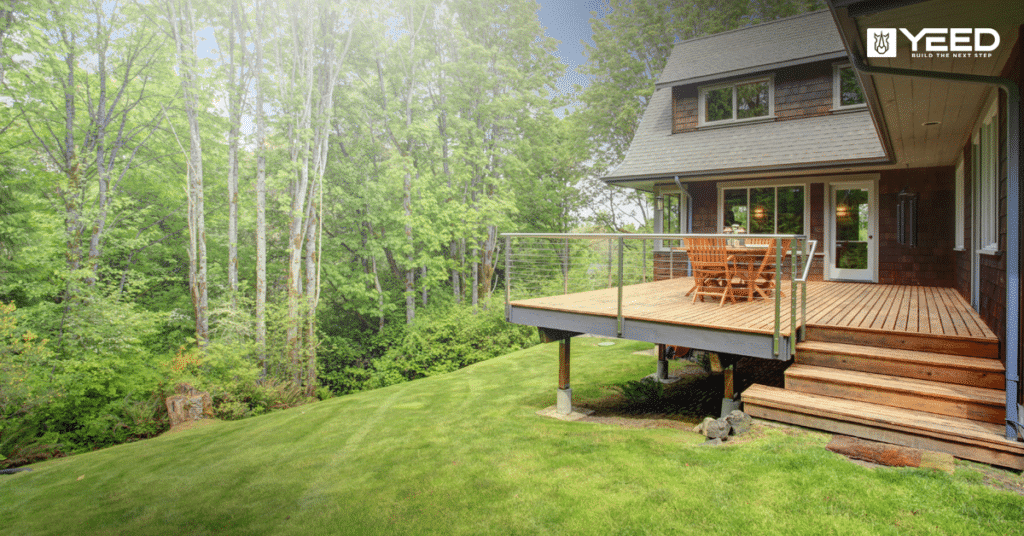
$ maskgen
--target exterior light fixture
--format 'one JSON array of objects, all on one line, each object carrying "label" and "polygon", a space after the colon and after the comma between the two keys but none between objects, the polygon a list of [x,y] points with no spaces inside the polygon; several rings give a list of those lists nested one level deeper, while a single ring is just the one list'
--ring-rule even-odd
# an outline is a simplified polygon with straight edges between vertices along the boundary
[{"label": "exterior light fixture", "polygon": [[836,208],[836,217],[842,219],[850,217],[850,210],[848,206],[844,204],[839,204]]},{"label": "exterior light fixture", "polygon": [[655,210],[659,212],[663,211],[664,209],[664,198],[660,195],[655,197]]},{"label": "exterior light fixture", "polygon": [[754,218],[759,221],[763,221],[766,217],[767,213],[765,207],[761,206],[756,206],[753,212]]}]

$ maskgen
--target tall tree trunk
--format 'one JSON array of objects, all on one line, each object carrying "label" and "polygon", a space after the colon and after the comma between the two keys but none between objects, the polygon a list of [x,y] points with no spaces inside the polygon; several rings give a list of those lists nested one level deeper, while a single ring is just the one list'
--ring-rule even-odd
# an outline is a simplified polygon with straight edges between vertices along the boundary
[{"label": "tall tree trunk", "polygon": [[201,138],[198,119],[199,109],[196,84],[197,68],[195,14],[190,0],[175,0],[168,3],[168,16],[178,55],[178,64],[186,116],[189,126],[190,150],[188,160],[190,256],[190,284],[196,319],[196,337],[198,346],[203,350],[209,343],[207,272],[207,259],[205,229],[203,168]]},{"label": "tall tree trunk", "polygon": [[382,334],[385,323],[385,308],[384,293],[381,286],[378,274],[376,259],[375,255],[371,254],[371,263],[375,290],[376,290],[378,301],[378,334]]},{"label": "tall tree trunk", "polygon": [[228,114],[229,123],[228,142],[228,204],[229,208],[228,229],[228,283],[231,296],[230,301],[232,310],[236,309],[239,289],[238,262],[238,180],[239,168],[238,155],[240,132],[240,120],[243,95],[247,86],[244,74],[247,51],[238,0],[231,0],[228,30]]},{"label": "tall tree trunk", "polygon": [[256,185],[256,332],[257,355],[262,369],[261,374],[264,378],[267,373],[266,344],[266,295],[267,291],[266,270],[267,259],[266,230],[266,120],[264,110],[265,89],[263,75],[263,43],[266,38],[263,25],[264,15],[260,0],[256,0],[255,11],[257,34],[254,40],[255,50],[255,81],[256,103],[256,148],[257,162]]}]

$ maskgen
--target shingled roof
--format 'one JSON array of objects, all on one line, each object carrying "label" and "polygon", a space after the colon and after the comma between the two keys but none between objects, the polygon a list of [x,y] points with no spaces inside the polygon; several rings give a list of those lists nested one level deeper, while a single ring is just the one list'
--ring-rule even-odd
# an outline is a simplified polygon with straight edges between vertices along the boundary
[{"label": "shingled roof", "polygon": [[884,159],[885,155],[869,113],[865,110],[846,113],[782,121],[761,122],[672,134],[672,89],[656,90],[623,162],[603,179],[610,183],[623,183],[632,180],[674,176],[684,177],[779,168],[809,167],[816,164],[831,165]]},{"label": "shingled roof", "polygon": [[867,109],[807,118],[719,126],[672,134],[672,86],[697,83],[767,71],[793,65],[847,57],[830,12],[821,11],[682,42],[676,45],[622,163],[603,178],[607,183],[642,187],[641,183],[654,179],[676,176],[683,178],[775,170],[797,169],[883,161],[887,158]]},{"label": "shingled roof", "polygon": [[657,88],[689,83],[698,83],[710,80],[749,74],[809,61],[845,58],[846,52],[832,17],[828,11],[824,10],[676,43],[657,84]]}]

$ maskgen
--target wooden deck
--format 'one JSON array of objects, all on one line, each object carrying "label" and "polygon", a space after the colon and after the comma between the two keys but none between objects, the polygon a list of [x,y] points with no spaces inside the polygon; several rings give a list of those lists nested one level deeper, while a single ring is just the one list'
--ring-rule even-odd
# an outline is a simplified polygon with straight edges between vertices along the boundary
[{"label": "wooden deck", "polygon": [[718,304],[718,300],[693,303],[686,293],[694,284],[689,277],[623,287],[623,322],[618,324],[618,288],[510,302],[509,315],[512,322],[561,331],[568,334],[585,332],[770,359],[795,359],[785,372],[785,388],[754,385],[742,392],[744,410],[754,416],[885,442],[951,453],[957,457],[1024,470],[1024,444],[1005,438],[1005,370],[999,359],[999,339],[955,289],[839,282],[807,282],[806,340],[797,341],[790,331],[791,286],[784,283],[778,348],[774,337],[775,299]]},{"label": "wooden deck", "polygon": [[[812,282],[807,283],[807,325],[816,327],[876,331],[880,333],[905,333],[973,340],[998,341],[997,337],[963,298],[953,289],[943,288],[837,282]],[[693,285],[690,277],[626,286],[623,290],[623,316],[627,319],[756,334],[774,334],[774,300],[741,301],[720,306],[713,300],[691,302],[692,296],[684,296]],[[617,317],[617,288],[513,301],[512,308],[554,311],[599,317]],[[790,286],[784,282],[780,334],[785,337],[790,336]]]}]

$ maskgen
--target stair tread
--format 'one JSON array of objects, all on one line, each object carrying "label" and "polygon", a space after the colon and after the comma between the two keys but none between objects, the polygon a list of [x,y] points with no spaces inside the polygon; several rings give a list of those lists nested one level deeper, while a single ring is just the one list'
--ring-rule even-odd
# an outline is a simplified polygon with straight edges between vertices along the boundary
[{"label": "stair tread", "polygon": [[999,406],[1005,405],[1005,391],[996,389],[885,375],[873,373],[831,368],[802,364],[794,364],[787,369],[785,375],[789,376],[822,381],[868,386],[893,391],[911,393],[933,397]]},{"label": "stair tread", "polygon": [[877,358],[893,361],[899,361],[932,366],[938,366],[978,370],[989,372],[1005,372],[1005,368],[1000,360],[984,357],[958,356],[922,351],[875,347],[849,344],[813,341],[805,341],[797,344],[796,348],[798,355],[801,350],[833,353],[838,354]]},{"label": "stair tread", "polygon": [[1004,436],[1005,426],[918,411],[795,391],[755,384],[745,390],[741,396],[745,404],[760,405],[798,411],[853,422],[858,422],[906,433],[909,429],[935,437],[957,437],[1024,456],[1024,443],[1007,440]]}]

